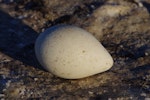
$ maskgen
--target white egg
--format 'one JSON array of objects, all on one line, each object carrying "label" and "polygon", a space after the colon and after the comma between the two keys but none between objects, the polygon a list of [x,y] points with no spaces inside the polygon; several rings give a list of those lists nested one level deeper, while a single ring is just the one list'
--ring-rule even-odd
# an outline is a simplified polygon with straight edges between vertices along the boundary
[{"label": "white egg", "polygon": [[77,79],[86,77],[100,73],[105,71],[111,68],[113,64],[113,60],[111,56],[98,40],[88,32],[82,29],[75,26],[67,25],[59,25],[51,27],[44,32],[40,34],[36,41],[35,46],[35,52],[38,60],[43,67],[50,72],[55,75],[62,78],[69,79]]}]

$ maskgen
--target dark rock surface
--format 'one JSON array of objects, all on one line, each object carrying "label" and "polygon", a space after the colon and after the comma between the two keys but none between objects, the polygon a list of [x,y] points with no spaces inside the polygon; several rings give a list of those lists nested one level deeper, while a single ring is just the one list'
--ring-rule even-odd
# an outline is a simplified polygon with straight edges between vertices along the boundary
[{"label": "dark rock surface", "polygon": [[[143,7],[139,6],[139,3],[128,0],[86,0],[88,1],[75,0],[69,1],[71,0],[52,0],[48,2],[48,0],[43,1],[41,0],[0,0],[0,99],[13,100],[18,100],[22,99],[28,100],[32,99],[49,100],[150,100],[150,15],[149,17],[150,9],[150,0],[142,0]],[[79,80],[67,80],[59,78],[46,71],[40,66],[35,57],[34,50],[34,43],[39,33],[43,31],[47,28],[57,24],[63,24],[71,24],[76,25],[85,29],[93,34],[106,48],[111,54],[114,60],[114,65],[109,71]]]}]

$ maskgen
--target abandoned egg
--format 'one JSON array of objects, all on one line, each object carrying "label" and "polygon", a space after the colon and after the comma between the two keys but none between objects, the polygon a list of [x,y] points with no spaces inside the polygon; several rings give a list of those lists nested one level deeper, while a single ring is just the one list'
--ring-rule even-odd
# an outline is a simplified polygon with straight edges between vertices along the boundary
[{"label": "abandoned egg", "polygon": [[113,60],[111,56],[98,40],[88,32],[82,29],[75,26],[67,25],[59,25],[51,27],[44,32],[40,34],[36,41],[35,46],[35,52],[38,60],[43,67],[50,72],[55,75],[62,78],[69,79],[77,79],[86,77],[100,73],[105,71],[111,68],[113,64]]}]

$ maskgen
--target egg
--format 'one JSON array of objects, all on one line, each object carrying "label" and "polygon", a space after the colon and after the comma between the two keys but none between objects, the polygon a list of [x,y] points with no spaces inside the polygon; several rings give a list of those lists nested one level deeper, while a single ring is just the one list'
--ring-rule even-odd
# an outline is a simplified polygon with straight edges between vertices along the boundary
[{"label": "egg", "polygon": [[57,25],[50,28],[49,28],[39,35],[39,36],[36,41],[35,46],[35,53],[37,58],[39,62],[46,70],[59,77],[67,79],[78,79],[86,77],[100,73],[106,71],[111,68],[113,64],[113,60],[111,56],[108,52],[96,38],[90,33],[78,27],[71,25]]}]

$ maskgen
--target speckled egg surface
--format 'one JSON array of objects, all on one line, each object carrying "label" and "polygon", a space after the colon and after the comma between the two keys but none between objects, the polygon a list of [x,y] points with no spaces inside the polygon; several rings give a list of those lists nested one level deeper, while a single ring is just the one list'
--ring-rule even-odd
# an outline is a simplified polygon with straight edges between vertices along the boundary
[{"label": "speckled egg surface", "polygon": [[82,29],[75,26],[67,25],[59,25],[51,27],[44,32],[40,34],[36,41],[35,46],[35,52],[38,60],[43,67],[50,72],[55,75],[62,78],[69,79],[77,79],[86,77],[100,73],[105,71],[111,68],[113,64],[113,60],[111,56],[98,40],[88,32]]}]

